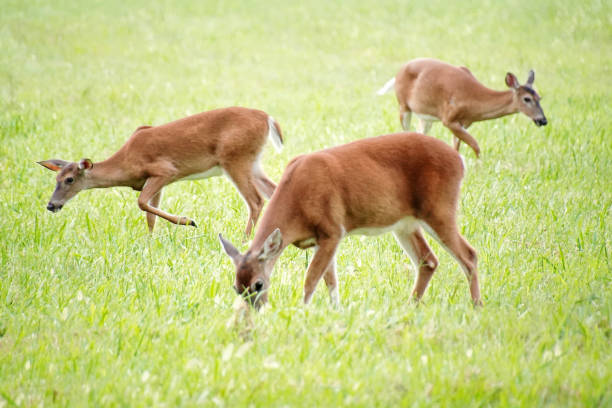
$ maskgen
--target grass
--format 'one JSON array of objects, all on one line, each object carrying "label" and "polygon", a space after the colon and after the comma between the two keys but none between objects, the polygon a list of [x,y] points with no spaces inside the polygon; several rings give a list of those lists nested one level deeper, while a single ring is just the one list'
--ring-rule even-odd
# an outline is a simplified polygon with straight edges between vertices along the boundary
[{"label": "grass", "polygon": [[[612,63],[611,7],[608,2],[530,1],[444,1],[264,2],[27,1],[2,0],[0,11],[0,406],[202,406],[612,406],[612,233],[612,116],[609,80]],[[522,81],[532,67],[550,126],[539,128],[520,115],[476,124],[470,129],[482,148],[481,160],[463,147],[469,168],[462,190],[459,227],[478,252],[485,308],[475,311],[470,305],[468,287],[456,263],[435,244],[441,264],[419,308],[408,300],[415,273],[392,236],[347,238],[339,249],[338,263],[342,309],[331,308],[322,283],[309,307],[301,306],[304,271],[311,254],[291,248],[283,253],[273,276],[270,307],[254,316],[251,330],[232,326],[233,269],[215,237],[218,232],[240,243],[247,210],[232,185],[224,178],[174,184],[165,190],[163,209],[196,219],[199,229],[176,227],[160,219],[151,237],[133,191],[120,188],[82,192],[57,215],[44,210],[54,186],[54,175],[34,162],[50,158],[103,160],[115,151],[138,125],[163,123],[192,113],[229,105],[255,106],[272,114],[283,127],[287,144],[281,155],[267,148],[263,167],[277,181],[286,162],[297,154],[400,129],[394,97],[373,95],[406,60],[424,55],[467,66],[488,86],[503,90],[505,73],[512,70]],[[450,132],[437,124],[431,135],[450,141]]]}]

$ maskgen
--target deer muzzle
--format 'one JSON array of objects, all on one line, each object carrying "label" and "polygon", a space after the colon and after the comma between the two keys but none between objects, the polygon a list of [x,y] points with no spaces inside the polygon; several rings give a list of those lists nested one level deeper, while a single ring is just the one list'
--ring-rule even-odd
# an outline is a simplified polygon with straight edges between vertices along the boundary
[{"label": "deer muzzle", "polygon": [[56,204],[49,202],[46,208],[50,211],[55,213],[61,210],[63,206],[62,204]]},{"label": "deer muzzle", "polygon": [[533,119],[535,124],[538,126],[544,126],[548,124],[546,117],[543,117],[539,118]]}]

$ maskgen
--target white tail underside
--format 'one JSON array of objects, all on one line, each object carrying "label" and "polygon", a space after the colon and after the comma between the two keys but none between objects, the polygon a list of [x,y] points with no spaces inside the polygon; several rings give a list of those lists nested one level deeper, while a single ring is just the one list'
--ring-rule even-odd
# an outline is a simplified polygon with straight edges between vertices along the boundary
[{"label": "white tail underside", "polygon": [[383,95],[388,92],[394,87],[395,83],[395,77],[393,77],[380,89],[377,92],[378,95]]},{"label": "white tail underside", "polygon": [[268,117],[268,122],[269,130],[268,137],[274,146],[276,150],[280,152],[281,151],[283,146],[281,137],[276,128],[274,118],[271,116]]}]

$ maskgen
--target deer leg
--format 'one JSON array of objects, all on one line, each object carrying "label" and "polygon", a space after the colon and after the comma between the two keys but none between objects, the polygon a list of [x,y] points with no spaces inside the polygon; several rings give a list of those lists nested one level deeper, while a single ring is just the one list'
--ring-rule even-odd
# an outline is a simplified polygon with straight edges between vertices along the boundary
[{"label": "deer leg", "polygon": [[163,218],[177,225],[190,225],[195,227],[196,225],[194,221],[186,217],[173,215],[163,211],[150,205],[149,203],[161,190],[161,189],[171,181],[168,177],[149,177],[147,180],[138,198],[138,204],[141,210]]},{"label": "deer leg", "polygon": [[330,302],[335,306],[339,306],[339,295],[337,281],[336,268],[335,255],[334,255],[327,268],[323,276],[330,296]]},{"label": "deer leg", "polygon": [[[321,278],[328,270],[330,265],[333,261],[336,250],[339,243],[339,238],[327,238],[323,239],[319,239],[317,249],[309,266],[307,272],[304,287],[304,303],[307,304],[311,301],[312,296],[317,284]],[[332,277],[326,278],[326,281]],[[334,270],[334,276],[335,274],[335,267]]]},{"label": "deer leg", "polygon": [[260,214],[263,204],[263,200],[255,184],[254,180],[255,178],[252,172],[252,166],[250,165],[239,163],[232,163],[231,165],[223,166],[228,176],[233,182],[248,206],[249,213],[249,217],[245,231],[246,237],[250,236]]},{"label": "deer leg", "polygon": [[263,171],[260,166],[257,161],[253,168],[253,172],[255,179],[256,184],[259,191],[266,199],[270,199],[276,188],[276,184],[269,179]]},{"label": "deer leg", "polygon": [[265,198],[269,200],[273,194],[276,188],[276,184],[269,179],[265,176],[257,176],[256,174],[255,179],[257,186],[260,193]]},{"label": "deer leg", "polygon": [[450,222],[442,221],[441,217],[435,220],[433,219],[423,225],[427,230],[444,248],[450,254],[454,257],[461,267],[468,280],[471,295],[474,305],[478,306],[482,305],[478,280],[477,263],[477,256],[476,252],[458,231],[454,219]]},{"label": "deer leg", "polygon": [[394,231],[394,235],[399,244],[410,258],[417,272],[417,276],[412,294],[413,298],[417,300],[421,299],[435,270],[438,265],[438,260],[425,240],[421,230],[418,228],[414,230],[400,230]]},{"label": "deer leg", "polygon": [[[461,140],[455,136],[453,134],[453,138],[454,146],[457,152],[459,153]],[[471,123],[462,123],[463,130],[464,129],[467,133],[467,129],[470,127]],[[467,68],[466,69],[467,71]]]},{"label": "deer leg", "polygon": [[[476,141],[462,126],[459,122],[443,122],[446,127],[450,130],[457,139],[464,142],[473,149],[477,157],[478,157],[480,153],[480,149]],[[454,146],[458,149],[458,143]]]},{"label": "deer leg", "polygon": [[406,108],[400,108],[400,121],[402,125],[402,127],[405,131],[409,131],[410,127],[412,112]]},{"label": "deer leg", "polygon": [[[157,216],[155,214],[148,212],[146,212],[146,218],[149,230],[149,232],[153,232],[153,231]],[[152,207],[159,208],[159,206],[161,199],[162,190],[160,189],[158,193],[151,198],[150,202],[149,202]]]},{"label": "deer leg", "polygon": [[460,146],[461,140],[459,139],[455,136],[453,136],[454,146],[457,152],[459,152],[460,148]]},{"label": "deer leg", "polygon": [[418,132],[423,134],[427,134],[430,130],[433,122],[420,118],[419,117],[419,122],[420,126],[419,127]]}]

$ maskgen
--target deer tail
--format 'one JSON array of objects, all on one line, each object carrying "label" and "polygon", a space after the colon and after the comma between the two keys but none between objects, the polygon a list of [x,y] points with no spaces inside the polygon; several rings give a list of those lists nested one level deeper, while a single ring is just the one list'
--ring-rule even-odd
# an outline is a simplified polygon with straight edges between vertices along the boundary
[{"label": "deer tail", "polygon": [[274,146],[276,150],[280,152],[283,146],[283,142],[282,133],[281,129],[279,125],[272,116],[268,116],[268,124],[269,128],[268,137]]},{"label": "deer tail", "polygon": [[395,83],[395,77],[393,77],[380,89],[377,92],[378,95],[383,95],[388,92],[394,87]]}]

